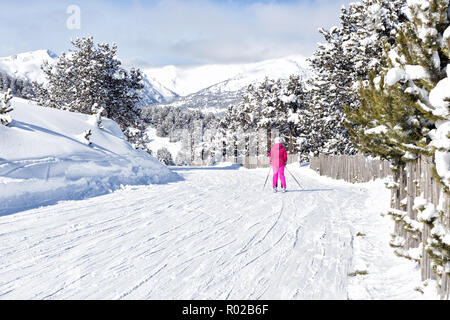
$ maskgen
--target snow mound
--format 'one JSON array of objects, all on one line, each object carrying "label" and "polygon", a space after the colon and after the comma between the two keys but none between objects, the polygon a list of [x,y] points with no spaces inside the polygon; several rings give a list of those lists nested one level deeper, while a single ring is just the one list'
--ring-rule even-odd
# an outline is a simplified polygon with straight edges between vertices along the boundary
[{"label": "snow mound", "polygon": [[[136,185],[159,184],[179,180],[179,176],[171,171],[145,152],[136,150],[127,142],[119,127],[114,121],[103,118],[103,129],[98,128],[92,116],[38,106],[26,100],[15,98],[11,102],[14,109],[11,114],[13,121],[9,127],[0,125],[0,216],[33,207],[55,203],[60,200],[75,200],[104,194],[120,188],[124,185]],[[89,129],[93,132],[90,138],[91,145],[84,137],[83,132]]]}]

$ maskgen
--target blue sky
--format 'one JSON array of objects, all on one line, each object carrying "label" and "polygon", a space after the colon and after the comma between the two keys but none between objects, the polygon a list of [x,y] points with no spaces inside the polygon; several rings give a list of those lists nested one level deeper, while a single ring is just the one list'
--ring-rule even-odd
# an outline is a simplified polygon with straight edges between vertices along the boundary
[{"label": "blue sky", "polygon": [[[127,64],[141,67],[158,66],[170,64],[181,65],[215,63],[244,63],[295,54],[311,55],[322,38],[316,30],[320,27],[330,27],[339,23],[340,6],[349,4],[350,0],[286,0],[282,1],[258,0],[237,1],[233,0],[100,0],[44,0],[36,1],[24,0],[19,2],[0,0],[0,38],[2,42],[0,49],[0,56],[6,56],[26,51],[42,49],[49,49],[59,54],[71,48],[69,40],[78,36],[92,35],[97,42],[117,42],[119,49],[119,55]],[[81,10],[80,30],[69,30],[65,24],[70,15],[66,13],[68,5],[77,5]]]}]

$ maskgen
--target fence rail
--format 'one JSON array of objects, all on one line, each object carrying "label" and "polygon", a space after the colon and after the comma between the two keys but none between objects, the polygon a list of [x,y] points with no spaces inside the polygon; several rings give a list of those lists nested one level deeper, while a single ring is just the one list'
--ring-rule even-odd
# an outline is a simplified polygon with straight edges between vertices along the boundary
[{"label": "fence rail", "polygon": [[[434,162],[432,157],[421,157],[415,162],[408,163],[405,168],[396,174],[396,181],[398,184],[398,188],[392,190],[392,201],[391,206],[395,209],[406,212],[406,215],[409,219],[418,221],[417,213],[413,208],[416,197],[421,197],[438,208],[442,210],[443,215],[437,219],[447,228],[450,228],[450,198],[449,194],[444,192],[442,186],[436,179],[433,174]],[[433,226],[423,222],[423,229],[415,232],[410,230],[408,223],[400,219],[396,221],[395,234],[405,239],[405,243],[402,249],[407,251],[411,249],[417,248],[422,245],[422,254],[419,260],[421,267],[421,272],[422,280],[431,279],[438,280],[439,284],[439,294],[444,299],[449,299],[450,295],[450,276],[449,272],[443,271],[440,277],[433,268],[433,261],[427,249],[430,242],[431,231]]]},{"label": "fence rail", "polygon": [[[422,247],[421,254],[417,260],[420,264],[422,280],[433,279],[439,282],[438,294],[444,299],[449,299],[450,293],[450,274],[445,270],[439,275],[433,267],[433,261],[427,250],[432,226],[426,223],[418,230],[411,230],[411,220],[417,221],[417,212],[413,209],[415,198],[421,196],[443,212],[438,219],[446,228],[450,228],[450,198],[448,192],[444,192],[441,185],[433,175],[434,161],[429,157],[421,157],[415,162],[411,162],[392,176],[397,184],[391,191],[391,206],[399,216],[395,217],[395,235],[404,240],[403,244],[395,249],[398,254],[413,259],[415,257],[404,255],[411,249]],[[322,156],[311,158],[310,167],[323,175],[336,179],[343,179],[349,182],[366,182],[374,179],[386,177],[392,175],[389,162],[365,158],[365,156]],[[403,215],[409,218],[407,220],[398,218]]]},{"label": "fence rail", "polygon": [[391,173],[389,161],[385,161],[373,159],[369,159],[361,155],[349,156],[329,156],[321,155],[318,157],[314,157],[310,159],[310,168],[317,171],[321,174],[336,179],[342,179],[348,182],[367,182],[379,178],[383,178],[389,176]]}]

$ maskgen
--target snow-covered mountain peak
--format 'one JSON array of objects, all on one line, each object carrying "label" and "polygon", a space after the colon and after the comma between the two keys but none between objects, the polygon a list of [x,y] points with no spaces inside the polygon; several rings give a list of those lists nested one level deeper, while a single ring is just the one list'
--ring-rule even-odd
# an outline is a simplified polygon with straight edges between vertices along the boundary
[{"label": "snow-covered mountain peak", "polygon": [[[35,81],[42,84],[46,83],[46,78],[44,73],[42,72],[41,67],[44,61],[48,61],[50,64],[55,63],[58,57],[55,53],[49,50],[44,49],[34,51],[26,52],[6,57],[0,58],[0,72],[5,73],[14,78],[25,80],[31,82]],[[141,106],[170,101],[177,97],[177,94],[166,88],[155,80],[150,81],[144,74],[144,88],[142,91],[142,101],[138,104]]]},{"label": "snow-covered mountain peak", "polygon": [[1,58],[0,59],[5,59],[16,60],[21,62],[34,61],[52,60],[56,58],[57,58],[57,53],[56,55],[53,51],[46,49],[41,49],[39,50],[38,50],[26,52],[21,53],[10,56],[9,57]]},{"label": "snow-covered mountain peak", "polygon": [[[157,104],[165,104],[173,102],[177,105],[182,106],[206,108],[206,106],[221,109],[225,108],[231,103],[239,100],[242,92],[248,85],[263,81],[265,77],[273,79],[286,79],[293,74],[297,74],[306,79],[312,74],[306,57],[299,55],[292,55],[287,57],[250,63],[218,64],[191,66],[179,66],[169,65],[162,67],[143,70],[144,76],[144,88],[142,92],[142,100],[138,106],[140,107]],[[0,58],[0,73],[5,73],[14,78],[21,79],[31,82],[46,83],[46,78],[40,67],[43,62],[55,63],[58,56],[50,50],[43,49]]]},{"label": "snow-covered mountain peak", "polygon": [[[215,64],[196,66],[182,67],[178,67],[171,65],[158,68],[152,68],[144,70],[149,79],[154,80],[181,96],[186,96],[221,83],[229,83],[228,91],[235,91],[251,83],[261,81],[266,77],[277,79],[278,78],[287,78],[292,74],[300,74],[309,68],[309,64],[304,56],[298,55],[293,55],[283,58],[273,59],[252,63],[228,64]],[[227,88],[222,89],[227,90]]]},{"label": "snow-covered mountain peak", "polygon": [[50,50],[42,49],[44,50],[39,50],[22,53],[6,57],[0,58],[0,71],[3,71],[13,77],[29,81],[31,82],[36,81],[40,83],[45,83],[45,77],[41,69],[41,66],[44,61],[48,61],[49,63],[53,63],[58,56]]},{"label": "snow-covered mountain peak", "polygon": [[312,76],[312,71],[308,61],[304,56],[298,55],[293,55],[283,58],[267,60],[255,63],[219,65],[220,64],[186,67],[179,67],[169,66],[144,70],[151,82],[155,81],[179,95],[180,96],[159,105],[164,106],[168,106],[193,109],[199,109],[210,112],[223,112],[229,105],[238,103],[241,101],[243,93],[250,84],[256,84],[263,81],[267,77],[271,79],[287,79],[292,75],[299,75],[304,82]]}]

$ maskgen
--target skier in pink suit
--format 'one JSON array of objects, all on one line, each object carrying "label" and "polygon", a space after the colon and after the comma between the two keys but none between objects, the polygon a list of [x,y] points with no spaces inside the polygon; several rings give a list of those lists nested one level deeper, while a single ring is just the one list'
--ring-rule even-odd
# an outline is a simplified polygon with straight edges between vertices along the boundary
[{"label": "skier in pink suit", "polygon": [[283,192],[286,192],[286,182],[284,173],[285,165],[287,162],[287,153],[285,149],[282,144],[282,140],[279,136],[275,139],[275,143],[271,149],[269,157],[270,157],[270,163],[271,163],[274,175],[273,176],[273,188],[274,192],[277,192],[277,188],[278,176],[280,177],[282,189]]}]

